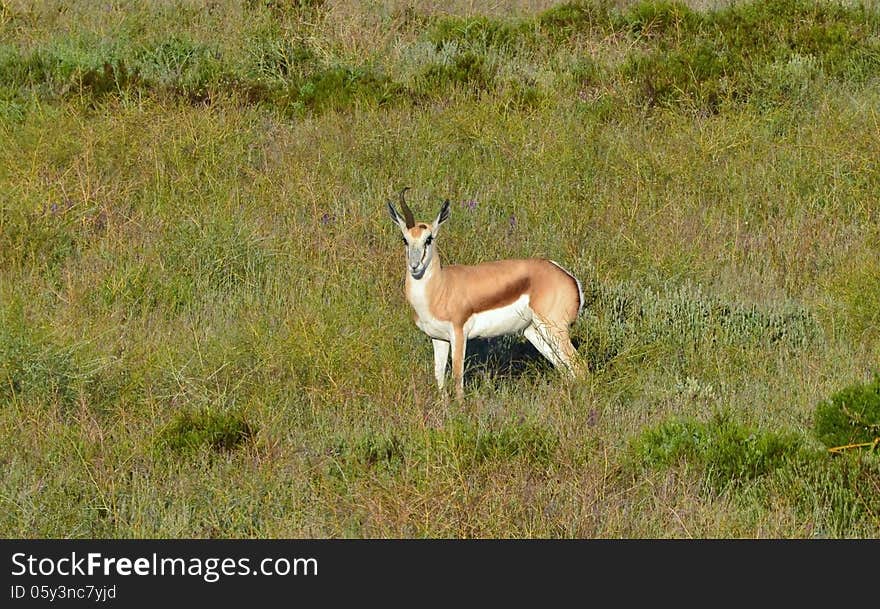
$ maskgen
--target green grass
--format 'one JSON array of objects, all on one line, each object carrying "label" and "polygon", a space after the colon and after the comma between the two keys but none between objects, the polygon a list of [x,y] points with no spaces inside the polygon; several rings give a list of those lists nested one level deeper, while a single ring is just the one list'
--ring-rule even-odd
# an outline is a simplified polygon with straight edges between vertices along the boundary
[{"label": "green grass", "polygon": [[[871,420],[856,435],[840,405],[872,388],[880,359],[880,231],[877,227],[880,17],[874,5],[780,0],[702,8],[705,3],[561,2],[535,14],[482,13],[456,3],[440,14],[429,5],[262,2],[97,5],[85,2],[5,2],[0,9],[0,376],[0,532],[9,537],[876,537],[880,531],[876,454],[864,449],[833,455],[826,447],[870,437]],[[505,257],[547,256],[574,271],[584,286],[587,307],[571,331],[591,373],[577,383],[564,381],[518,337],[472,345],[464,402],[445,404],[434,387],[430,341],[414,326],[403,292],[403,259],[384,201],[406,185],[418,218],[429,219],[449,197],[453,212],[438,243],[445,262],[466,264]]]}]

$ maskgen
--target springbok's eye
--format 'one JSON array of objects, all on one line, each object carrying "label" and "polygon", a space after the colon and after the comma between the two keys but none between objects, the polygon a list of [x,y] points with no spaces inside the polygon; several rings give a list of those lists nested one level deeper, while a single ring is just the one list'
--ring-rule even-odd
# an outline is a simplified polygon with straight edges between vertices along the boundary
[{"label": "springbok's eye", "polygon": [[426,240],[425,242],[426,246],[430,246],[432,244],[433,240],[433,235],[429,235]]}]

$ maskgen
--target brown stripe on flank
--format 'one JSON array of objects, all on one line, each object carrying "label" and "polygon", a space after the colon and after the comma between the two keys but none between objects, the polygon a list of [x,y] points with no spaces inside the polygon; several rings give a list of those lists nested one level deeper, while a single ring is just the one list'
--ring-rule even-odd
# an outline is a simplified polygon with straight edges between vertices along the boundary
[{"label": "brown stripe on flank", "polygon": [[531,285],[528,274],[519,272],[507,275],[497,273],[498,266],[495,262],[472,267],[452,265],[445,268],[444,273],[453,278],[464,274],[469,275],[476,272],[477,276],[482,275],[481,281],[469,282],[463,279],[455,283],[466,288],[449,294],[448,299],[432,306],[432,314],[438,319],[451,321],[458,325],[464,324],[472,315],[512,304],[522,296],[529,293]]},{"label": "brown stripe on flank", "polygon": [[529,283],[528,277],[520,277],[511,282],[497,286],[497,291],[483,294],[482,298],[473,300],[471,303],[473,307],[472,313],[478,313],[493,309],[499,308],[513,303],[528,291]]}]

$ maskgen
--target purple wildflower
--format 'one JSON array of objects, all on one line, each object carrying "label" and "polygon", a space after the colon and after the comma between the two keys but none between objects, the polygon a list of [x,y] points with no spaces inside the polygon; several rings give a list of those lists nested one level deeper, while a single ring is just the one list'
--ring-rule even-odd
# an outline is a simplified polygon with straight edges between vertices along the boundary
[{"label": "purple wildflower", "polygon": [[323,225],[327,225],[333,221],[333,216],[328,213],[324,213],[321,217],[320,221]]},{"label": "purple wildflower", "polygon": [[461,204],[469,210],[472,211],[476,209],[478,202],[473,199],[465,201]]},{"label": "purple wildflower", "polygon": [[511,215],[509,219],[509,230],[512,231],[516,229],[517,224],[517,220],[515,215]]}]

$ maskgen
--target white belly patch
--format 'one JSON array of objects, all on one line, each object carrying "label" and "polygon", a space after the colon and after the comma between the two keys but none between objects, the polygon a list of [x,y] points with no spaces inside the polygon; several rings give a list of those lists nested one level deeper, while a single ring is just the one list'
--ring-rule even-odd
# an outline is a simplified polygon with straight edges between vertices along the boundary
[{"label": "white belly patch", "polygon": [[529,295],[522,295],[519,299],[508,305],[474,314],[466,323],[464,328],[468,338],[489,338],[522,331],[532,323],[533,313],[529,306]]}]

